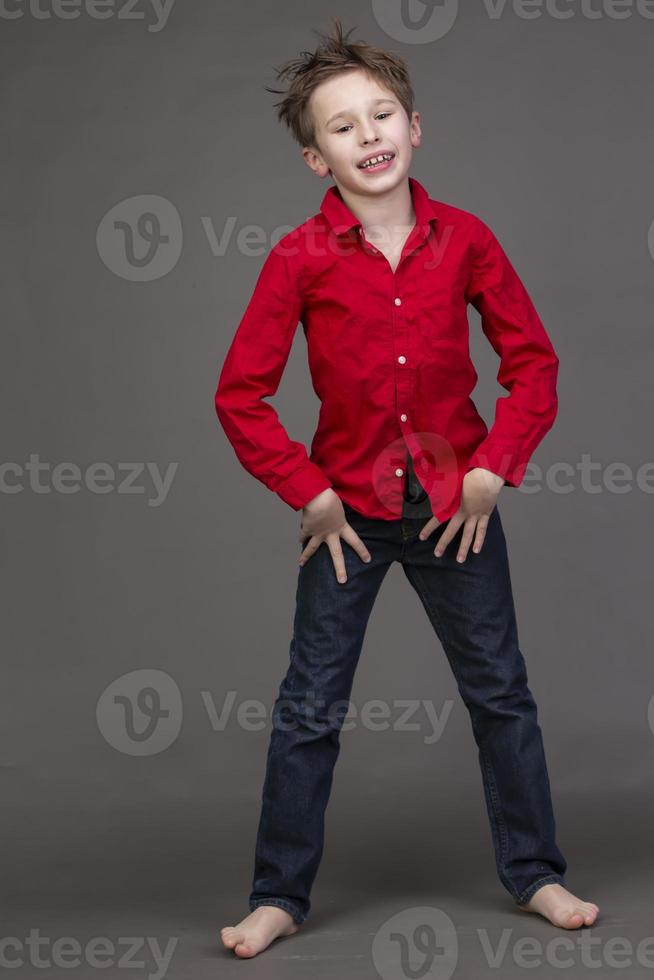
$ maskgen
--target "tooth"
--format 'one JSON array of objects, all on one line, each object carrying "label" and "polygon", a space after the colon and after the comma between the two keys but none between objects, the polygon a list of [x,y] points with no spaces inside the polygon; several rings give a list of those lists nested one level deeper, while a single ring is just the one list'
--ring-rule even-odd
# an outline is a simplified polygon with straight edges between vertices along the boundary
[{"label": "tooth", "polygon": [[377,163],[386,161],[390,159],[390,154],[383,154],[383,155],[372,158],[365,163],[364,166],[372,166],[377,164]]}]

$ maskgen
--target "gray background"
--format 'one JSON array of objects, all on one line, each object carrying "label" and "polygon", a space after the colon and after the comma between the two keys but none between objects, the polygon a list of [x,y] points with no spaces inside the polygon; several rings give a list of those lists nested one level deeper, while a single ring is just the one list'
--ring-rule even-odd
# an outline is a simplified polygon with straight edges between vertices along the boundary
[{"label": "gray background", "polygon": [[[158,507],[145,474],[135,481],[146,492],[36,492],[23,475],[20,493],[2,492],[3,701],[0,747],[3,857],[1,935],[25,939],[31,928],[55,938],[179,937],[168,977],[232,976],[242,968],[259,977],[378,976],[370,943],[389,916],[425,904],[447,912],[459,932],[458,976],[498,976],[485,959],[478,929],[547,941],[563,932],[515,909],[496,876],[474,741],[443,652],[399,566],[390,570],[372,614],[352,700],[419,698],[455,703],[440,740],[430,745],[424,711],[417,731],[345,731],[327,818],[327,842],[309,920],[296,937],[279,942],[245,968],[219,946],[218,929],[246,914],[269,724],[254,732],[231,717],[223,730],[213,730],[203,697],[258,699],[269,713],[288,657],[297,570],[299,516],[241,468],[214,415],[213,398],[218,372],[272,238],[316,212],[329,183],[315,178],[273,112],[274,66],[310,47],[334,13],[360,37],[402,53],[410,65],[424,136],[411,170],[433,196],[476,213],[493,227],[529,290],[561,359],[558,419],[532,460],[544,469],[562,461],[576,467],[584,453],[600,464],[591,493],[573,476],[571,492],[504,490],[498,499],[508,542],[521,642],[544,734],[561,848],[569,861],[568,887],[600,906],[598,970],[573,953],[575,975],[613,976],[603,945],[616,936],[637,943],[654,932],[651,914],[652,733],[647,710],[653,692],[650,629],[651,494],[636,486],[635,471],[651,459],[653,261],[647,238],[654,216],[651,58],[654,20],[585,17],[524,19],[509,7],[495,20],[481,3],[465,3],[448,35],[431,43],[405,44],[385,34],[369,4],[177,2],[162,30],[151,32],[152,9],[140,4],[144,19],[1,17],[3,350],[2,389],[3,461],[24,466],[32,453],[48,464],[178,463],[169,493]],[[103,263],[95,238],[103,216],[121,201],[154,193],[175,204],[183,230],[179,259],[165,276],[132,282]],[[138,669],[164,671],[178,687],[182,707],[172,711],[179,730],[166,749],[142,757],[118,747],[120,713],[99,724],[95,708],[108,685]],[[290,435],[309,444],[318,416],[300,327],[275,405]],[[474,398],[490,425],[499,388],[495,380],[498,363],[471,309],[472,352],[480,377]],[[626,493],[602,488],[602,473],[616,461],[635,472]],[[236,242],[236,231],[252,224],[262,228],[264,247],[251,255]],[[230,218],[236,228],[222,255],[212,253],[206,218],[220,236]],[[146,967],[100,970],[83,963],[67,975],[148,975]],[[514,964],[509,947],[502,973],[561,975],[546,964],[531,971]],[[25,954],[20,976],[42,975]],[[626,976],[652,975],[634,958]]]}]

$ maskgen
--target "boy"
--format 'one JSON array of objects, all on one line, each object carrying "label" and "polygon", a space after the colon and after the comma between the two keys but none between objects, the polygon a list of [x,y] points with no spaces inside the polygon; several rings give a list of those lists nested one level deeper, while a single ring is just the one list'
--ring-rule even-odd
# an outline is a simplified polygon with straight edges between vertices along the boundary
[{"label": "boy", "polygon": [[[221,932],[223,943],[240,957],[254,957],[277,937],[294,934],[309,912],[309,894],[322,855],[324,822],[344,714],[329,707],[347,705],[368,619],[385,572],[397,560],[415,588],[446,653],[471,719],[477,746],[499,878],[520,908],[540,914],[561,928],[593,924],[599,909],[564,888],[565,860],[557,845],[542,738],[518,640],[505,539],[496,501],[502,485],[519,486],[530,456],[556,418],[558,359],[526,291],[491,230],[472,214],[434,200],[408,172],[422,134],[405,63],[390,53],[362,42],[348,42],[338,21],[317,49],[279,70],[293,80],[278,114],[290,127],[315,175],[334,179],[317,214],[285,236],[270,251],[224,363],[215,396],[217,415],[242,465],[302,515],[300,564],[289,666],[275,702],[248,917]],[[266,397],[276,393],[299,320],[306,335],[311,376],[322,407],[309,458],[303,444],[291,441]],[[501,360],[498,379],[510,395],[497,401],[495,422],[489,432],[469,396],[478,378],[468,355],[467,303],[480,311],[483,330]]]}]

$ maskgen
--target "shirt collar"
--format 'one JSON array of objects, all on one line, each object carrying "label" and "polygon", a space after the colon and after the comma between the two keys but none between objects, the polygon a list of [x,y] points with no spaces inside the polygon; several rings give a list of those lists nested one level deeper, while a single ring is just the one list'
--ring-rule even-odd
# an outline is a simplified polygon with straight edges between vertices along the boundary
[{"label": "shirt collar", "polygon": [[[336,234],[344,234],[354,227],[362,224],[346,204],[337,186],[333,185],[325,194],[320,207],[321,211]],[[425,236],[429,231],[430,222],[438,218],[430,202],[429,195],[421,183],[413,177],[408,177],[409,185],[416,217],[416,226],[423,229]]]}]

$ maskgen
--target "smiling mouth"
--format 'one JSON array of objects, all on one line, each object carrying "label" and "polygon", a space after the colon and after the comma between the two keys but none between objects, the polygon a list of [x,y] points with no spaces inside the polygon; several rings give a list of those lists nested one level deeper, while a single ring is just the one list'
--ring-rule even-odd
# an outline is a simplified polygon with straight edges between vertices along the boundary
[{"label": "smiling mouth", "polygon": [[395,153],[382,153],[370,158],[362,164],[357,165],[358,169],[365,170],[375,170],[383,168],[389,165],[395,157]]}]

